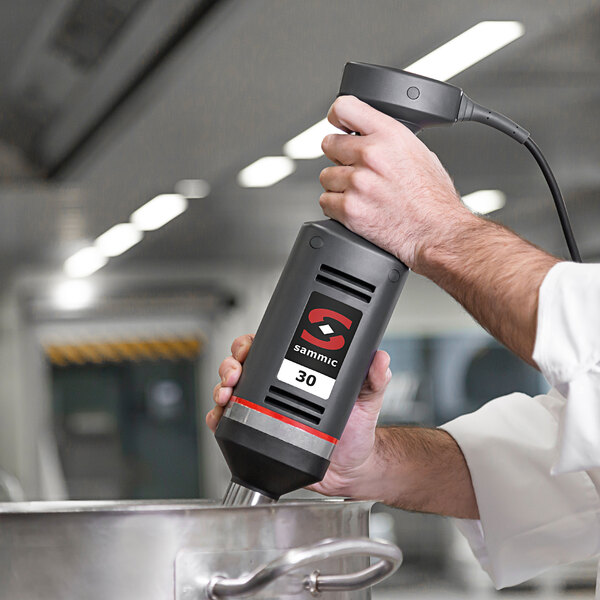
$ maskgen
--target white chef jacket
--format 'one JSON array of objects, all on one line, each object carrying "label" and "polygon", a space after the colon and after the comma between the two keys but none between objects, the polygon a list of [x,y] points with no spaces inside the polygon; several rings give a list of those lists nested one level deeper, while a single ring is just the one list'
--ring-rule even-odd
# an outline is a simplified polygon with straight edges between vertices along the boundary
[{"label": "white chef jacket", "polygon": [[466,537],[476,557],[498,588],[515,585],[539,574],[550,567],[592,557],[600,553],[600,264],[584,265],[564,262],[554,266],[547,275],[540,289],[537,333],[533,358],[553,388],[549,394],[532,397],[517,392],[490,402],[478,411],[445,424],[442,428],[452,435],[461,448],[469,467],[480,513],[480,520],[456,520],[458,527]]}]

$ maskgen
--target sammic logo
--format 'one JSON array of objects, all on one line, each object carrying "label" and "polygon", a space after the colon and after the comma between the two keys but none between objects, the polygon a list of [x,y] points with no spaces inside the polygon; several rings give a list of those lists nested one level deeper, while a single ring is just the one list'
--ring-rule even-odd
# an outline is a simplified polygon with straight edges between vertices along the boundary
[{"label": "sammic logo", "polygon": [[[310,311],[308,315],[308,320],[314,324],[321,323],[318,327],[324,336],[328,336],[334,332],[333,328],[327,323],[323,322],[325,318],[333,319],[343,325],[346,329],[350,329],[352,325],[352,321],[345,316],[333,310],[322,308],[318,308]],[[326,340],[322,340],[317,338],[304,329],[301,335],[302,339],[311,344],[320,348],[328,350],[339,350],[345,345],[345,339],[343,335],[338,335],[330,337]]]}]

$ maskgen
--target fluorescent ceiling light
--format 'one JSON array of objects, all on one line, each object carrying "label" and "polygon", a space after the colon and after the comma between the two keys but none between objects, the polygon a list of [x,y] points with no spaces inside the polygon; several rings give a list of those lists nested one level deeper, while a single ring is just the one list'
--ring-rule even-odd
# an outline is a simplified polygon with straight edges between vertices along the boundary
[{"label": "fluorescent ceiling light", "polygon": [[290,140],[284,145],[283,150],[286,155],[293,159],[312,159],[317,158],[323,155],[321,148],[322,141],[325,136],[332,133],[344,133],[343,131],[336,128],[325,118]]},{"label": "fluorescent ceiling light", "polygon": [[84,280],[73,280],[66,281],[58,285],[54,291],[53,296],[53,300],[56,307],[62,310],[75,310],[84,308],[92,303],[94,295],[93,289],[89,282]]},{"label": "fluorescent ceiling light", "polygon": [[100,251],[98,248],[92,246],[81,249],[66,260],[64,264],[64,271],[71,277],[85,277],[95,272],[106,264],[108,260]]},{"label": "fluorescent ceiling light", "polygon": [[506,196],[501,190],[479,190],[467,195],[462,198],[463,203],[473,212],[480,214],[486,214],[500,209],[506,205]]},{"label": "fluorescent ceiling light", "polygon": [[130,223],[122,223],[114,226],[96,239],[95,245],[105,257],[111,257],[118,256],[142,240],[143,234],[136,226]]},{"label": "fluorescent ceiling light", "polygon": [[137,210],[131,216],[131,222],[139,229],[145,231],[152,231],[161,227],[185,211],[188,206],[188,202],[186,198],[180,194],[162,194],[154,198]]},{"label": "fluorescent ceiling light", "polygon": [[522,23],[515,21],[484,21],[477,24],[412,64],[405,68],[405,70],[421,75],[443,81],[447,80],[509,44],[523,35],[525,30]]},{"label": "fluorescent ceiling light", "polygon": [[239,172],[237,178],[238,184],[243,187],[268,187],[275,184],[295,171],[295,162],[288,157],[284,156],[267,156],[259,159]]},{"label": "fluorescent ceiling light", "polygon": [[[515,21],[482,21],[440,47],[405,68],[405,70],[442,81],[447,80],[522,36],[525,30],[522,23]],[[291,158],[298,159],[310,159],[322,156],[321,143],[324,136],[330,133],[341,133],[329,123],[327,119],[323,119],[287,142],[283,148],[284,153]]]},{"label": "fluorescent ceiling light", "polygon": [[177,182],[174,187],[174,192],[188,198],[204,198],[208,196],[210,192],[210,186],[208,182],[202,179],[185,179]]}]

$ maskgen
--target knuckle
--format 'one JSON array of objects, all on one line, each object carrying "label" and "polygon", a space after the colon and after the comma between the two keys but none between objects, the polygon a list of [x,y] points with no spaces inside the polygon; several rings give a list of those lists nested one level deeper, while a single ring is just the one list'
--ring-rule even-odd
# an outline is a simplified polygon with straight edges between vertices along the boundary
[{"label": "knuckle", "polygon": [[343,211],[343,219],[345,223],[349,223],[353,222],[356,218],[356,213],[353,207],[353,203],[347,200],[344,204]]},{"label": "knuckle", "polygon": [[348,106],[352,105],[355,99],[353,96],[349,95],[344,95],[340,96],[334,101],[333,106],[339,109],[342,108],[342,109]]},{"label": "knuckle", "polygon": [[224,360],[222,364],[222,368],[218,371],[222,378],[223,377],[233,370],[237,369],[239,364],[233,357],[229,357]]},{"label": "knuckle", "polygon": [[325,154],[327,154],[329,149],[330,149],[334,138],[333,139],[333,134],[327,134],[323,139],[321,143],[321,148]]},{"label": "knuckle", "polygon": [[347,221],[353,217],[351,208],[352,204],[352,197],[351,193],[345,192],[343,199],[340,203],[339,209],[340,217],[343,221]]},{"label": "knuckle", "polygon": [[364,172],[358,169],[353,169],[349,176],[349,182],[351,187],[358,191],[362,190],[364,186],[365,181],[365,177]]},{"label": "knuckle", "polygon": [[379,157],[379,153],[377,147],[373,145],[363,145],[359,151],[359,155],[363,163],[367,166],[372,168],[377,164]]},{"label": "knuckle", "polygon": [[232,357],[236,358],[239,357],[240,353],[243,349],[244,345],[248,343],[247,336],[240,336],[234,340],[231,347]]},{"label": "knuckle", "polygon": [[254,336],[249,334],[243,335],[242,348],[246,349],[246,352],[248,352],[253,344]]},{"label": "knuckle", "polygon": [[361,215],[361,205],[359,200],[354,193],[347,193],[345,197],[343,206],[344,220],[349,223],[355,223],[360,221]]},{"label": "knuckle", "polygon": [[332,104],[330,108],[330,114],[337,115],[339,111],[344,105],[343,96],[339,96],[341,97],[336,98],[334,102]]},{"label": "knuckle", "polygon": [[326,183],[329,179],[331,175],[331,169],[330,167],[326,167],[320,172],[319,179],[320,182],[323,187],[326,187]]}]

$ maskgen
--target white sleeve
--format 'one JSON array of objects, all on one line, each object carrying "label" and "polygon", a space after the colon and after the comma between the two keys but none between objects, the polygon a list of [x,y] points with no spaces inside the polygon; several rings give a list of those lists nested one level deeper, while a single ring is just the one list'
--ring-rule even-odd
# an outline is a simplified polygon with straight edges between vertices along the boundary
[{"label": "white sleeve", "polygon": [[466,537],[475,555],[498,589],[520,583],[537,575],[550,567],[588,558],[598,553],[600,545],[600,500],[595,484],[585,471],[551,476],[549,471],[555,456],[555,441],[558,429],[558,417],[565,400],[554,392],[549,395],[532,398],[518,392],[492,401],[477,411],[454,420],[442,426],[458,443],[464,455],[470,471],[480,515],[480,521],[456,519],[457,526]]},{"label": "white sleeve", "polygon": [[560,418],[560,425],[557,440],[557,456],[551,473],[563,473],[600,467],[600,264],[580,264],[564,262],[554,266],[546,276],[540,289],[538,308],[537,332],[533,358],[546,378],[568,400]]}]

